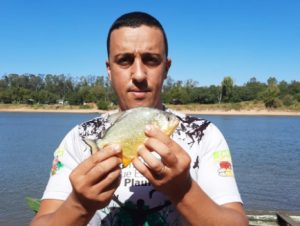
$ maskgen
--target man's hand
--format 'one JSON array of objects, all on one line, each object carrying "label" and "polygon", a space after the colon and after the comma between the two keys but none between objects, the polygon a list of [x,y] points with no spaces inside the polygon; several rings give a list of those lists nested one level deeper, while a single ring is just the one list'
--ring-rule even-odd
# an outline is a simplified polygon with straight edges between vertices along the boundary
[{"label": "man's hand", "polygon": [[119,166],[121,162],[119,155],[121,150],[119,145],[111,145],[97,152],[90,157],[84,161],[74,169],[70,176],[70,180],[73,188],[73,190],[70,196],[74,201],[79,203],[85,211],[90,212],[94,212],[99,209],[106,207],[110,202],[115,191],[119,185],[120,181],[121,170]]},{"label": "man's hand", "polygon": [[[139,154],[140,158],[135,158],[133,164],[140,173],[145,176],[154,187],[166,195],[181,214],[190,225],[249,225],[241,203],[236,202],[230,203],[220,206],[213,202],[192,178],[189,172],[191,160],[188,154],[174,141],[157,128],[152,126],[145,129],[145,133],[148,138],[143,145],[139,147]],[[151,152],[155,151],[161,156],[161,160],[157,159]]]},{"label": "man's hand", "polygon": [[[155,126],[147,126],[145,130],[146,137],[148,137],[144,144],[139,147],[138,154],[143,159],[144,163],[138,158],[135,158],[133,163],[136,169],[149,180],[150,183],[159,191],[163,193],[174,203],[180,200],[185,193],[189,190],[192,180],[189,172],[191,160],[188,154],[174,141]],[[161,158],[161,161],[150,152],[157,152]]]},{"label": "man's hand", "polygon": [[121,172],[119,166],[121,162],[120,156],[121,150],[120,146],[111,145],[97,152],[78,165],[72,172],[70,175],[70,179],[73,189],[66,201],[49,199],[42,200],[39,212],[37,214],[31,223],[31,226],[44,225],[54,225],[58,226],[75,225],[82,226],[87,224],[94,215],[96,210],[106,207],[110,202],[115,191],[119,185]]}]

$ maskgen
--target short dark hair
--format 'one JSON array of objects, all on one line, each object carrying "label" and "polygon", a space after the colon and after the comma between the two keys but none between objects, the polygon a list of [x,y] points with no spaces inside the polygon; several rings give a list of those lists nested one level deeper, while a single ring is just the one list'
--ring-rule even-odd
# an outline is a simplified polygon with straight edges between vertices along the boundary
[{"label": "short dark hair", "polygon": [[151,27],[155,27],[161,30],[163,34],[166,56],[168,56],[168,43],[166,35],[164,30],[161,24],[157,19],[150,15],[144,12],[132,12],[124,14],[115,20],[115,21],[110,28],[108,33],[107,40],[107,53],[109,58],[110,52],[110,39],[112,31],[119,28],[123,27],[127,27],[136,28],[141,26],[142,25],[150,26]]}]

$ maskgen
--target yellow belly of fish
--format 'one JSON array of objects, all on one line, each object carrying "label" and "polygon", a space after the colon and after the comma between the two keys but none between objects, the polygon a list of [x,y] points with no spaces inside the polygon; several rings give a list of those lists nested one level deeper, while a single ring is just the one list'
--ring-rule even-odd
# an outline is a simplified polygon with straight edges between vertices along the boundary
[{"label": "yellow belly of fish", "polygon": [[128,166],[132,161],[138,155],[137,152],[138,146],[144,142],[145,138],[144,137],[142,138],[137,139],[135,138],[126,140],[121,143],[122,151],[122,163],[124,167]]}]

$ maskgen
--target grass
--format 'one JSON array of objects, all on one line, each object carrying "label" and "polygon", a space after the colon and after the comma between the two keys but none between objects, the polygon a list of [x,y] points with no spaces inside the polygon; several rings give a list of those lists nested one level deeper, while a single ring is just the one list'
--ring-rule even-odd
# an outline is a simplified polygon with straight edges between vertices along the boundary
[{"label": "grass", "polygon": [[267,109],[262,101],[244,101],[246,102],[230,103],[210,104],[196,104],[176,105],[172,105],[168,104],[167,107],[180,111],[182,110],[197,111],[207,111],[212,110],[229,111],[233,110],[240,111],[244,110],[249,111],[273,110],[276,111],[276,110],[281,111],[293,111],[295,112],[300,111],[300,103],[289,106],[285,106],[283,105],[273,109]]},{"label": "grass", "polygon": [[[262,101],[246,101],[248,102],[231,103],[209,104],[194,104],[177,105],[167,104],[166,106],[175,110],[182,111],[186,110],[189,111],[212,111],[216,110],[223,111],[229,111],[233,110],[240,111],[244,110],[249,111],[253,110],[254,111],[267,110],[271,110],[267,109]],[[44,104],[36,104],[32,105],[26,104],[0,104],[0,109],[16,109],[51,110],[96,110],[97,106],[92,104],[88,105],[70,105],[50,104],[52,105]],[[286,106],[282,105],[275,109],[271,109],[272,110],[277,111],[275,110],[281,111],[300,112],[300,103],[297,103],[290,106]]]},{"label": "grass", "polygon": [[88,105],[69,105],[51,104],[32,104],[34,105],[26,104],[0,104],[0,109],[27,109],[40,110],[38,109],[45,110],[70,110],[89,109],[93,109],[93,107]]}]

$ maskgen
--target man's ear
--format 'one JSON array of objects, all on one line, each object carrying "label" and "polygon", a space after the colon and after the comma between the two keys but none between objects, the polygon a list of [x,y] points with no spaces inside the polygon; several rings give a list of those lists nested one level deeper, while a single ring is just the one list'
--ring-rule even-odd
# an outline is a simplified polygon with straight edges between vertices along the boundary
[{"label": "man's ear", "polygon": [[164,79],[168,78],[167,77],[168,72],[171,66],[172,62],[170,58],[168,58],[166,64],[165,73],[165,75]]},{"label": "man's ear", "polygon": [[109,80],[111,81],[111,70],[109,61],[107,59],[106,63],[106,67],[108,75]]}]

